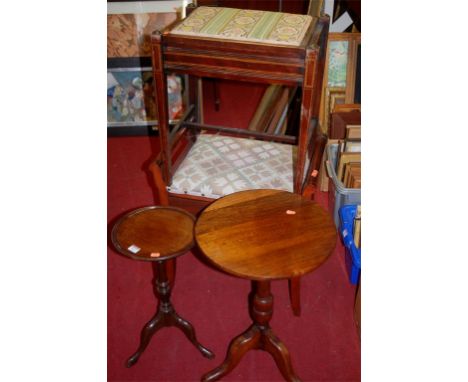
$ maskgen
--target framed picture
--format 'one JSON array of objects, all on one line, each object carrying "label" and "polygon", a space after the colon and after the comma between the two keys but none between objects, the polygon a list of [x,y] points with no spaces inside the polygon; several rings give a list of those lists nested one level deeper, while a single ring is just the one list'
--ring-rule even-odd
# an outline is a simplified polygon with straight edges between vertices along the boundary
[{"label": "framed picture", "polygon": [[[107,76],[107,116],[108,126],[153,126],[157,125],[157,111],[154,93],[152,67],[137,68],[120,68],[108,69]],[[173,74],[167,76],[169,99],[169,119],[172,124],[183,114],[183,81],[181,76]]]},{"label": "framed picture", "polygon": [[324,118],[323,125],[327,127],[327,132],[329,131],[330,119],[331,114],[335,108],[336,105],[345,103],[346,96],[345,93],[345,88],[341,87],[327,87],[326,89],[325,100],[326,104],[324,106]]},{"label": "framed picture", "polygon": [[321,100],[320,121],[323,131],[328,132],[329,126],[330,114],[333,110],[334,101],[329,97],[336,97],[336,93],[340,93],[339,103],[353,104],[356,97],[356,79],[361,77],[358,71],[358,48],[360,50],[360,33],[329,33],[325,70]]},{"label": "framed picture", "polygon": [[115,14],[107,15],[107,58],[120,57],[135,57],[144,56],[151,57],[151,52],[150,37],[152,32],[156,30],[161,30],[176,21],[178,17],[176,13],[139,13],[135,14]]},{"label": "framed picture", "polygon": [[177,1],[113,1],[107,3],[107,58],[124,57],[151,57],[150,35],[156,30],[162,30],[179,20],[183,17],[185,6],[192,1],[182,0]]},{"label": "framed picture", "polygon": [[328,52],[329,52],[326,78],[327,78],[327,87],[339,87],[346,88],[347,67],[348,61],[349,41],[343,40],[338,40],[336,41],[329,41],[329,45]]},{"label": "framed picture", "polygon": [[[184,0],[152,1],[133,1],[107,1],[107,119],[108,135],[144,135],[154,133],[157,129],[157,111],[151,63],[151,47],[150,38],[152,31],[161,30],[178,21],[182,17],[186,5],[192,1]],[[170,74],[167,79],[169,98],[169,117],[172,124],[183,114],[186,97],[184,77]]]},{"label": "framed picture", "polygon": [[[121,60],[108,60],[107,77],[107,127],[109,136],[122,135],[143,135],[152,134],[157,131],[157,110],[153,77],[150,58],[136,58]],[[167,76],[169,123],[176,123],[183,114],[186,108],[188,95],[185,76],[171,74]]]}]

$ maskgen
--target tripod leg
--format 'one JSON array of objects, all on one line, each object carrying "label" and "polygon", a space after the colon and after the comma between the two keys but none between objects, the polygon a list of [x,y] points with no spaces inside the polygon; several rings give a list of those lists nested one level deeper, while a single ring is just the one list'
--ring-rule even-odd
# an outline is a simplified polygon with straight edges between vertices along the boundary
[{"label": "tripod leg", "polygon": [[247,331],[241,334],[232,340],[229,346],[225,360],[221,365],[202,376],[202,382],[211,382],[219,379],[234,369],[238,364],[246,352],[259,347],[260,331],[256,326],[251,326]]},{"label": "tripod leg", "polygon": [[181,330],[197,349],[201,352],[203,356],[210,359],[214,359],[214,354],[209,350],[200,344],[196,338],[195,331],[192,325],[187,321],[182,318],[175,312],[173,312],[174,324],[177,327]]},{"label": "tripod leg", "polygon": [[155,332],[164,326],[164,321],[163,317],[164,315],[162,312],[158,311],[154,317],[144,326],[141,332],[140,340],[140,344],[136,352],[127,360],[126,367],[130,367],[134,365],[138,360],[141,355],[146,348]]},{"label": "tripod leg", "polygon": [[289,351],[283,343],[279,339],[271,330],[272,329],[268,329],[263,333],[264,343],[264,349],[272,355],[281,373],[286,380],[292,382],[300,382],[300,380],[295,374],[292,367]]}]

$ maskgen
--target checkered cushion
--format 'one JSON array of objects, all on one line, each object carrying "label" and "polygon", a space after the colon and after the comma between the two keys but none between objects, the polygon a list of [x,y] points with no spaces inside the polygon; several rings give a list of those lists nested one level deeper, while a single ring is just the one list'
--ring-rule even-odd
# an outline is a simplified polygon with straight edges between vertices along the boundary
[{"label": "checkered cushion", "polygon": [[167,188],[171,193],[203,196],[215,199],[234,192],[251,189],[278,189],[293,192],[293,165],[296,159],[296,147],[292,145],[267,142],[257,140],[207,134],[201,134],[180,165],[173,177],[172,184]]},{"label": "checkered cushion", "polygon": [[173,34],[209,37],[242,41],[247,41],[272,44],[299,46],[301,43],[313,19],[311,16],[305,15],[276,12],[238,9],[218,7],[202,7],[197,8],[185,19],[173,29],[169,32]]}]

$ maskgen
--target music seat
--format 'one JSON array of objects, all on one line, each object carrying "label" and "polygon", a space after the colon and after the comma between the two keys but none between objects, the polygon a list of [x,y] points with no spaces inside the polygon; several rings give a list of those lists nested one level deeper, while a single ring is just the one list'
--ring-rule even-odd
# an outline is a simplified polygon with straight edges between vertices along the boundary
[{"label": "music seat", "polygon": [[192,12],[186,19],[176,27],[171,30],[171,34],[205,37],[209,37],[232,40],[274,44],[277,45],[288,45],[299,46],[303,39],[311,23],[314,18],[308,15],[290,14],[286,13],[254,10],[247,10],[218,7],[199,7]]},{"label": "music seat", "polygon": [[[253,189],[278,189],[312,197],[317,183],[317,176],[326,139],[318,124],[318,116],[323,77],[329,22],[328,16],[314,16],[264,11],[209,7],[191,7],[191,13],[183,20],[163,31],[156,31],[151,35],[153,68],[158,114],[158,127],[161,151],[151,162],[150,170],[160,195],[168,191],[172,200],[181,200],[180,206],[187,202],[206,203],[237,191]],[[297,112],[298,126],[294,131],[279,135],[268,132],[204,124],[201,94],[201,78],[218,78],[230,80],[282,85],[300,89],[301,96]],[[187,76],[189,105],[184,115],[177,125],[169,126],[168,114],[167,75],[173,72]],[[291,278],[291,303],[295,314],[300,314],[299,277]]]}]

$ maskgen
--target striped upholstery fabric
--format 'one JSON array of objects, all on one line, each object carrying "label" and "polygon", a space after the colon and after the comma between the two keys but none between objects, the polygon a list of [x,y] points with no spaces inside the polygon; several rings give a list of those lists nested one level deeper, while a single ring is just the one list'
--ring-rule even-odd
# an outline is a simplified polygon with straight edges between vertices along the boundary
[{"label": "striped upholstery fabric", "polygon": [[193,11],[190,15],[169,32],[173,34],[209,37],[242,41],[247,41],[283,45],[290,45],[299,46],[313,18],[307,15],[292,14],[277,12],[250,10],[246,10],[218,7],[199,7]]}]

